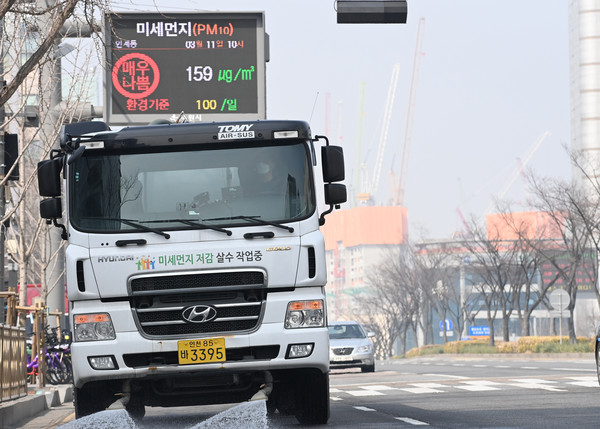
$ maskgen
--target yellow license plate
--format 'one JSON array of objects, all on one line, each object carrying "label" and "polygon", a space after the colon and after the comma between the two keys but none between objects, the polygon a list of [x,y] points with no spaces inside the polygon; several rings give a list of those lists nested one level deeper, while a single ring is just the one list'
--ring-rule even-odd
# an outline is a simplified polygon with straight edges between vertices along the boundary
[{"label": "yellow license plate", "polygon": [[178,360],[179,364],[194,364],[216,362],[224,362],[226,359],[225,338],[212,338],[210,339],[201,339],[178,341]]}]

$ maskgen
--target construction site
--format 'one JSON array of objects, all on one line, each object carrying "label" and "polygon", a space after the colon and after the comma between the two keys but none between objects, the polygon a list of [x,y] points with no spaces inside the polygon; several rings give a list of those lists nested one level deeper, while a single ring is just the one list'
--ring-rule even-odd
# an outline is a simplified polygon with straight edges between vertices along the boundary
[{"label": "construction site", "polygon": [[[351,171],[349,203],[330,217],[322,229],[325,236],[328,268],[328,312],[330,320],[346,320],[361,319],[360,294],[369,291],[368,277],[386,257],[390,257],[409,240],[409,208],[404,199],[409,168],[413,121],[418,109],[418,84],[423,48],[422,44],[425,20],[420,19],[410,81],[408,100],[396,100],[399,64],[393,68],[374,160],[367,162],[362,140],[364,84],[359,89],[358,135],[355,148],[345,147],[355,152],[355,164],[346,168]],[[594,42],[599,26],[587,19],[586,4],[573,3],[570,7],[569,30],[571,81],[570,85],[572,105],[571,113],[572,135],[570,148],[586,152],[589,162],[597,162],[598,141],[597,137],[598,105],[596,48]],[[535,230],[548,226],[547,214],[526,207],[527,165],[550,136],[550,131],[544,131],[518,155],[516,165],[508,175],[504,173],[504,183],[491,197],[485,211],[479,214],[479,218],[487,223],[488,240],[515,240],[514,231],[507,230],[495,204],[508,198],[511,190],[520,189],[522,201],[516,201],[514,216],[527,223]],[[574,314],[578,334],[587,335],[593,330],[598,314],[598,303],[591,289],[585,289],[586,279],[582,278],[577,288],[581,291]],[[457,229],[467,234],[431,240],[445,245],[451,242],[455,252],[467,252],[459,244],[468,234],[473,222],[466,204],[467,198],[463,196],[456,204]],[[539,333],[546,333],[556,315],[549,304],[536,310],[532,327]],[[404,135],[402,139],[389,140],[389,126],[402,121]],[[474,310],[467,316],[473,324],[487,324],[480,310]],[[392,116],[394,105],[403,102],[408,104],[405,117]],[[543,237],[547,240],[559,240],[562,231],[547,229]],[[546,286],[550,280],[541,271],[536,279],[538,287]],[[463,292],[477,292],[463,283]],[[388,172],[383,167],[384,161],[392,163]],[[574,182],[582,182],[583,178],[574,173]],[[388,183],[382,186],[386,175]],[[516,326],[513,331],[520,332],[520,328]],[[495,231],[490,239],[490,230]]]}]

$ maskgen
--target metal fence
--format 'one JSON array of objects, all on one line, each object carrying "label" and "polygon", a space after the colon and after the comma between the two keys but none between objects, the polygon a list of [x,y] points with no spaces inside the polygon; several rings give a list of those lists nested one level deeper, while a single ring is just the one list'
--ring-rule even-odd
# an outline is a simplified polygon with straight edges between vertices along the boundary
[{"label": "metal fence", "polygon": [[0,325],[0,402],[16,399],[27,395],[27,361],[26,332],[25,328],[4,325]]}]

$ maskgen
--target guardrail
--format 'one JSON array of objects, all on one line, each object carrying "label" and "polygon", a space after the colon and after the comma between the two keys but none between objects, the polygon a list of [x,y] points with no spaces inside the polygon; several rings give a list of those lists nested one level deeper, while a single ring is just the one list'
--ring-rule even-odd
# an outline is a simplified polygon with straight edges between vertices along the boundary
[{"label": "guardrail", "polygon": [[0,402],[16,399],[27,395],[27,369],[26,331],[25,328],[5,325],[0,325]]},{"label": "guardrail", "polygon": [[45,346],[44,329],[47,316],[57,316],[57,325],[60,329],[60,312],[48,312],[44,306],[39,303],[32,307],[22,307],[17,304],[17,295],[13,288],[6,292],[0,292],[0,298],[6,298],[6,324],[0,324],[0,402],[16,399],[27,395],[27,336],[25,327],[17,327],[19,314],[33,313],[33,328],[32,357],[37,356],[40,364],[38,373],[39,377],[32,375],[31,383],[35,383],[37,377],[41,388],[45,385]]}]

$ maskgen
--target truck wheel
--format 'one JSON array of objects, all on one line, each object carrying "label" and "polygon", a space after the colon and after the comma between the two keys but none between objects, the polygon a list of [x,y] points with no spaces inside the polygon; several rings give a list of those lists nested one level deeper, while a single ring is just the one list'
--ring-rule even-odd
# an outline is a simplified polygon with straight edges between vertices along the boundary
[{"label": "truck wheel", "polygon": [[329,418],[330,414],[329,383],[329,373],[321,373],[318,369],[300,373],[296,380],[296,417],[299,422],[306,425],[326,424]]},{"label": "truck wheel", "polygon": [[107,398],[107,393],[103,392],[102,385],[98,385],[94,383],[89,383],[80,388],[73,388],[73,395],[75,412],[76,419],[105,410],[110,404],[110,398]]},{"label": "truck wheel", "polygon": [[375,370],[375,365],[373,364],[371,365],[366,365],[361,367],[361,372],[366,373],[374,372]]},{"label": "truck wheel", "polygon": [[275,386],[273,392],[269,395],[269,399],[267,401],[267,412],[272,416],[277,410],[282,415],[294,415],[295,413],[294,391],[288,383],[282,383]]}]

